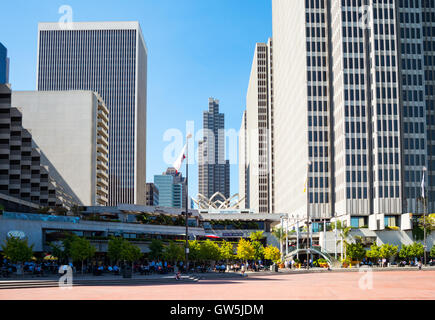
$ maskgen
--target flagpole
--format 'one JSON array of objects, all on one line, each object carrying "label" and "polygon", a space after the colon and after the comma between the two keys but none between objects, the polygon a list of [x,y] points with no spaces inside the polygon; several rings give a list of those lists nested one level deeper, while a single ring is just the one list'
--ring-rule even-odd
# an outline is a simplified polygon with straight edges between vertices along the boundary
[{"label": "flagpole", "polygon": [[188,170],[188,164],[189,160],[188,156],[189,144],[189,139],[193,136],[189,133],[186,138],[186,188],[185,209],[185,227],[186,231],[185,238],[185,250],[186,270],[186,274],[188,273],[189,269],[189,253],[188,232],[188,197],[189,191],[188,186],[189,178],[188,180],[189,175]]}]

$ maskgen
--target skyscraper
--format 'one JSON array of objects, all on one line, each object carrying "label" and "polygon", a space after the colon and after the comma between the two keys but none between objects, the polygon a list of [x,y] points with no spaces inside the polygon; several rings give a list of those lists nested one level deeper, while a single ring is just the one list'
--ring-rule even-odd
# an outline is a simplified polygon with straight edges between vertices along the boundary
[{"label": "skyscraper", "polygon": [[95,91],[103,98],[110,113],[109,129],[110,133],[109,150],[109,206],[122,203],[133,204],[146,204],[146,112],[147,90],[147,48],[138,22],[78,22],[71,24],[71,28],[63,29],[59,23],[39,23],[38,48],[37,89],[41,91],[87,90]]},{"label": "skyscraper", "polygon": [[158,190],[159,198],[159,206],[171,207],[178,208],[185,208],[186,194],[186,179],[178,172],[173,168],[168,168],[166,172],[161,175],[154,175],[154,183]]},{"label": "skyscraper", "polygon": [[[368,224],[371,218],[385,221],[391,226],[399,223],[401,214],[409,212],[423,212],[423,206],[418,203],[423,167],[428,167],[429,210],[433,210],[434,191],[433,138],[431,127],[435,122],[433,100],[433,79],[434,43],[431,38],[435,21],[435,5],[433,1],[408,0],[300,1],[273,0],[274,80],[274,92],[275,194],[277,211],[306,213],[308,207],[314,219],[337,217],[356,227]],[[308,193],[303,192],[308,169]]]},{"label": "skyscraper", "polygon": [[272,61],[271,57],[272,49],[272,42],[270,39],[268,43],[257,43],[254,54],[246,101],[246,110],[243,115],[242,123],[239,138],[240,157],[239,161],[240,173],[239,188],[241,193],[240,197],[245,197],[244,206],[254,211],[262,213],[268,213],[273,212],[273,200],[272,191],[273,187],[272,178],[272,123],[272,102],[273,104],[271,75]]},{"label": "skyscraper", "polygon": [[[203,112],[203,140],[199,141],[198,148],[199,193],[207,198],[211,198],[217,192],[221,193],[225,198],[229,198],[230,194],[230,172],[229,161],[225,159],[225,135],[224,114],[219,112],[219,100],[209,98],[209,110]],[[224,201],[220,195],[214,199]]]},{"label": "skyscraper", "polygon": [[9,83],[9,59],[7,56],[7,49],[1,42],[0,44],[0,84],[5,84]]}]

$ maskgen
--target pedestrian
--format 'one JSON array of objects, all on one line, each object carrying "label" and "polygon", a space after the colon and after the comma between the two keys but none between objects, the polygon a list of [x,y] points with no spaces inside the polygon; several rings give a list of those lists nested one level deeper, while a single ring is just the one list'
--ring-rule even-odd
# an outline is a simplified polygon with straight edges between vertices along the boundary
[{"label": "pedestrian", "polygon": [[418,266],[419,270],[422,270],[422,263],[421,259],[418,263]]}]

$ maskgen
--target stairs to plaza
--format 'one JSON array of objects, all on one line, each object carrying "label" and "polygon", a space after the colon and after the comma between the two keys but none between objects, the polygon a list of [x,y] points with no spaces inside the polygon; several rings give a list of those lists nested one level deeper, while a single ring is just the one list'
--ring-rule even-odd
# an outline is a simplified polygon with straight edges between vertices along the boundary
[{"label": "stairs to plaza", "polygon": [[[73,280],[73,287],[76,286],[132,286],[154,284],[164,284],[187,283],[193,283],[198,282],[202,278],[192,275],[187,276],[182,276],[180,280],[176,281],[173,276],[150,278],[145,279],[143,278],[134,278],[126,279],[122,278],[118,279],[106,279],[102,278],[96,279],[77,279]],[[60,287],[58,279],[30,279],[24,280],[12,279],[10,280],[0,280],[0,290],[9,289],[39,288]]]}]

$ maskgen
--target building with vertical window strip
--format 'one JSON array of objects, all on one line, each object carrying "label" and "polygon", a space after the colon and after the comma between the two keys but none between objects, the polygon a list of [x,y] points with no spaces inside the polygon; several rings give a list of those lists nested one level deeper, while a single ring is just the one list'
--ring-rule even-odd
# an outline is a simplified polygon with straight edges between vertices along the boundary
[{"label": "building with vertical window strip", "polygon": [[257,43],[254,54],[246,100],[246,110],[243,115],[241,129],[239,137],[240,155],[239,164],[240,178],[239,183],[241,193],[240,198],[244,197],[244,207],[260,213],[269,213],[273,212],[272,181],[272,152],[271,148],[272,140],[272,105],[273,101],[272,92],[272,78],[271,73],[272,61],[271,57],[272,49],[272,42],[270,39],[268,43]]},{"label": "building with vertical window strip", "polygon": [[218,192],[224,195],[225,199],[220,196],[216,196],[215,200],[225,201],[230,195],[230,168],[229,161],[225,159],[225,135],[224,114],[219,112],[219,100],[209,98],[209,110],[203,112],[203,131],[204,129],[203,139],[198,144],[198,170],[199,176],[198,180],[199,186],[199,194],[203,195],[205,198],[209,199]]},{"label": "building with vertical window strip", "polygon": [[[274,138],[275,202],[277,211],[306,214],[308,209],[313,220],[338,218],[355,227],[383,228],[387,226],[410,225],[402,221],[408,213],[422,213],[421,186],[423,167],[429,168],[426,182],[429,200],[429,212],[434,209],[435,187],[433,157],[434,121],[433,79],[434,43],[432,35],[435,25],[435,2],[425,0],[313,0],[295,1],[273,0],[274,80]],[[303,193],[309,160],[309,193]]]},{"label": "building with vertical window strip", "polygon": [[56,181],[77,198],[81,206],[108,206],[109,168],[109,122],[110,116],[102,98],[92,91],[14,91],[12,95],[12,106],[20,109],[23,115],[23,126],[32,133],[34,144],[44,152],[40,162],[49,168],[55,178],[54,172],[60,177]]},{"label": "building with vertical window strip", "polygon": [[146,204],[146,129],[147,73],[147,48],[138,22],[76,22],[65,28],[60,23],[40,23],[38,32],[37,89],[42,91],[89,90],[99,93],[110,112],[109,129],[110,133],[109,144],[109,205],[126,204]]}]

